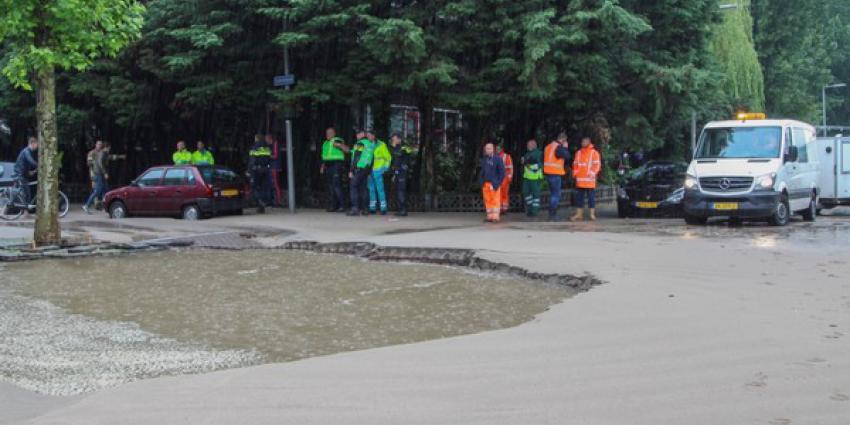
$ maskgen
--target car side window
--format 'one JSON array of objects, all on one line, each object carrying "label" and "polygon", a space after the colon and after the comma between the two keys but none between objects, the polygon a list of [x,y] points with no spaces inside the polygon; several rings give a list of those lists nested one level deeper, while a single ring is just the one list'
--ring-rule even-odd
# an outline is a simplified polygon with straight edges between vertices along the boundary
[{"label": "car side window", "polygon": [[196,179],[194,173],[195,172],[189,171],[187,173],[187,185],[194,186],[196,181]]},{"label": "car side window", "polygon": [[165,170],[159,169],[155,169],[149,171],[140,177],[137,182],[140,187],[156,186],[160,184],[160,180],[161,180]]},{"label": "car side window", "polygon": [[186,168],[173,168],[167,170],[164,177],[163,182],[163,186],[180,186],[185,184],[186,176]]},{"label": "car side window", "polygon": [[806,130],[799,128],[792,128],[793,140],[793,146],[797,147],[798,151],[798,156],[797,163],[808,163],[808,159],[807,144],[808,139]]}]

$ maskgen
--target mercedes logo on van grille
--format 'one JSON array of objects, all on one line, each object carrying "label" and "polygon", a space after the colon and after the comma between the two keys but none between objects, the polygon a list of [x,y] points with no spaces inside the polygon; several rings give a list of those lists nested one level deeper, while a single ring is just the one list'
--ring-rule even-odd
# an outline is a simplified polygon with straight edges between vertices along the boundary
[{"label": "mercedes logo on van grille", "polygon": [[727,178],[723,178],[719,183],[719,188],[724,191],[728,190],[731,186],[731,181]]}]

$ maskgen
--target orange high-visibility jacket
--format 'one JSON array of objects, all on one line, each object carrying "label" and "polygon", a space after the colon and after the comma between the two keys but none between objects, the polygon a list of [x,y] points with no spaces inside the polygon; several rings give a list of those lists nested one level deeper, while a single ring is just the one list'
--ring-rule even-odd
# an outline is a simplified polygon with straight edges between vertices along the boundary
[{"label": "orange high-visibility jacket", "polygon": [[510,155],[503,151],[499,154],[505,166],[505,180],[512,181],[514,169],[512,159]]},{"label": "orange high-visibility jacket", "polygon": [[560,145],[556,140],[547,145],[544,151],[544,162],[543,173],[549,175],[560,175],[562,176],[566,174],[565,163],[564,159],[556,156],[557,149]]},{"label": "orange high-visibility jacket", "polygon": [[590,189],[595,189],[597,176],[601,168],[601,160],[599,152],[591,144],[586,147],[583,147],[576,152],[575,158],[572,169],[577,188]]}]

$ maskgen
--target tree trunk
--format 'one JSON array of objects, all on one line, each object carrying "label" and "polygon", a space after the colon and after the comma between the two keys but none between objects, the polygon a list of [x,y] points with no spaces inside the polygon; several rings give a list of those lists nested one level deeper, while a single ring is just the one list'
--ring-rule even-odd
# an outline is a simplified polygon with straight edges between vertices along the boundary
[{"label": "tree trunk", "polygon": [[54,69],[51,67],[38,72],[35,77],[37,93],[36,104],[36,114],[38,130],[39,146],[38,152],[39,160],[38,168],[37,213],[34,231],[34,240],[37,245],[56,245],[61,243],[61,231],[58,218],[58,191],[59,169],[57,132]]}]

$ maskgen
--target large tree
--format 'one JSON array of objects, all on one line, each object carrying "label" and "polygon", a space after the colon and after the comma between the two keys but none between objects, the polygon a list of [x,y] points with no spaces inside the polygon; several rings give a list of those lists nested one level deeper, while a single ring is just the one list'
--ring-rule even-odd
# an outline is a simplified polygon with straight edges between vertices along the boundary
[{"label": "large tree", "polygon": [[17,87],[36,91],[36,113],[39,140],[38,209],[34,232],[34,241],[38,244],[61,244],[61,230],[58,219],[58,177],[60,168],[57,135],[55,69],[83,71],[99,57],[117,55],[121,49],[138,36],[142,24],[144,7],[134,0],[0,0],[0,41],[5,46],[2,73]]},{"label": "large tree", "polygon": [[763,67],[765,80],[766,111],[771,115],[798,119],[813,123],[819,122],[821,113],[820,98],[822,86],[831,82],[830,32],[827,27],[826,4],[823,0],[753,0],[754,37],[759,57]]}]

